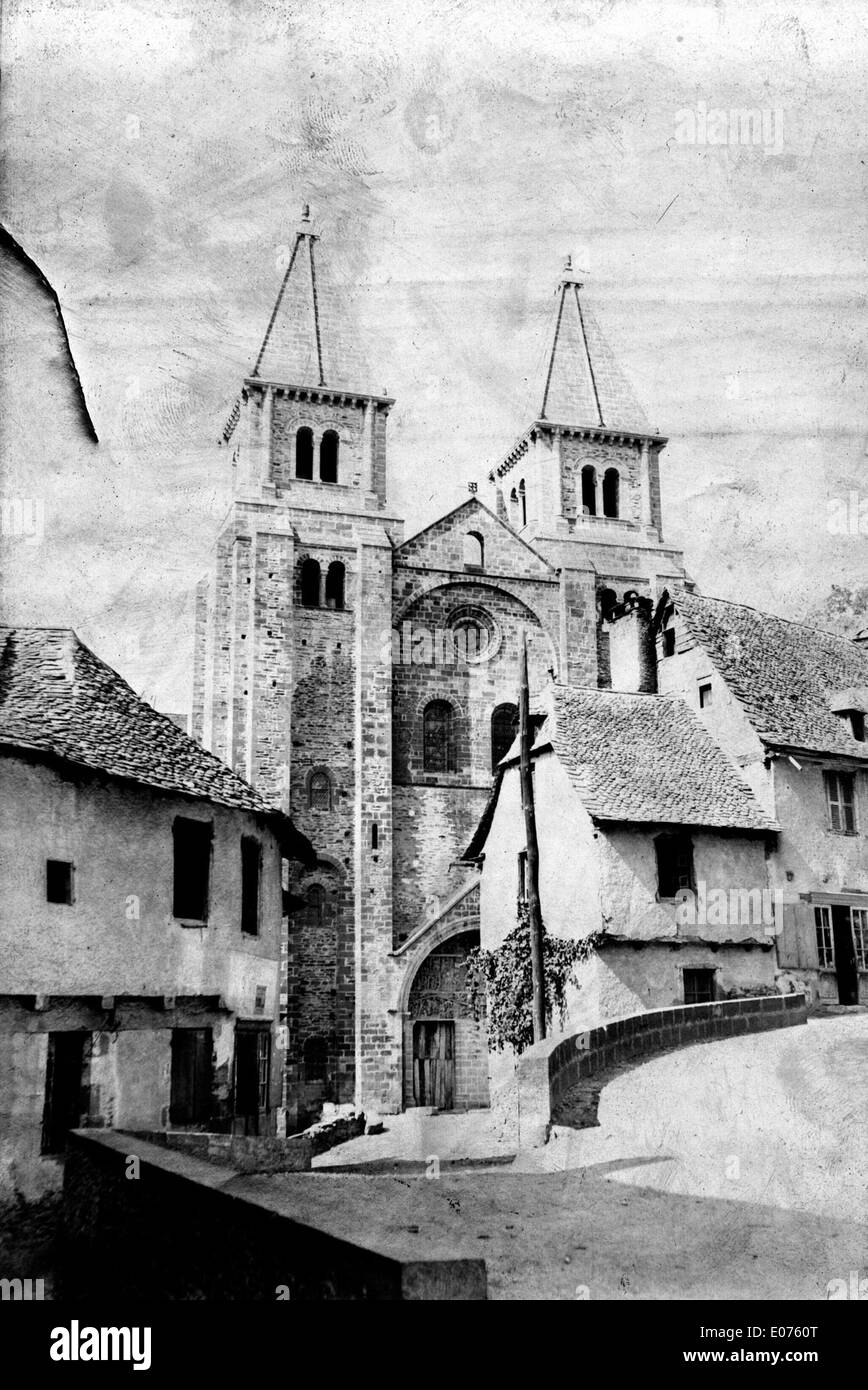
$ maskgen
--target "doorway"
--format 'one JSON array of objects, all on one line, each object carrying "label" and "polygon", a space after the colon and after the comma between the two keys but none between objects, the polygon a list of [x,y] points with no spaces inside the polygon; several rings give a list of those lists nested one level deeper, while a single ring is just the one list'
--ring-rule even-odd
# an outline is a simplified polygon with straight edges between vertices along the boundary
[{"label": "doorway", "polygon": [[212,1102],[212,1030],[208,1028],[194,1029],[174,1029],[172,1033],[171,1058],[170,1124],[179,1126],[206,1125],[211,1118]]},{"label": "doorway", "polygon": [[41,1152],[45,1154],[60,1154],[65,1151],[67,1130],[80,1127],[83,1114],[87,1112],[89,1099],[86,1088],[85,1073],[89,1058],[90,1032],[51,1032],[48,1037],[48,1047]]},{"label": "doorway", "polygon": [[858,974],[853,930],[851,920],[851,911],[849,906],[834,906],[831,908],[835,965],[838,990],[838,1003],[845,1005],[859,1004]]},{"label": "doorway", "polygon": [[421,1106],[432,1106],[439,1110],[450,1110],[454,1108],[455,1079],[455,1025],[453,1020],[415,1022],[413,1041],[414,1101]]},{"label": "doorway", "polygon": [[270,1102],[271,1035],[269,1027],[244,1027],[236,1025],[235,1039],[234,1112],[233,1132],[246,1135],[262,1135],[267,1133]]}]

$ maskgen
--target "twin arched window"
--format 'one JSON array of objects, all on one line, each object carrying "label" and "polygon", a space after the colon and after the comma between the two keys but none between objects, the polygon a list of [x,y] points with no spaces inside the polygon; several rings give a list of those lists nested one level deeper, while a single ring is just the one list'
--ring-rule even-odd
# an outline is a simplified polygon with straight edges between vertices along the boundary
[{"label": "twin arched window", "polygon": [[[620,501],[620,477],[617,468],[608,468],[603,475],[602,484],[602,516],[609,518],[618,518]],[[581,471],[581,492],[582,510],[585,515],[597,516],[597,473],[593,465],[585,465]]]},{"label": "twin arched window", "polygon": [[[299,591],[301,605],[310,608],[317,608],[321,606],[321,587],[322,577],[319,561],[307,557],[301,564],[300,571]],[[330,564],[326,575],[324,595],[326,607],[335,610],[343,610],[345,606],[345,585],[346,573],[344,563],[335,561]]]},{"label": "twin arched window", "polygon": [[[321,482],[338,483],[339,445],[339,436],[335,430],[326,430],[321,439],[319,454],[319,477]],[[295,477],[304,480],[314,480],[314,438],[312,428],[303,425],[296,433],[296,460]]]},{"label": "twin arched window", "polygon": [[455,724],[454,712],[452,705],[445,701],[437,700],[430,702],[425,708],[423,715],[423,771],[437,773],[454,772],[456,769]]}]

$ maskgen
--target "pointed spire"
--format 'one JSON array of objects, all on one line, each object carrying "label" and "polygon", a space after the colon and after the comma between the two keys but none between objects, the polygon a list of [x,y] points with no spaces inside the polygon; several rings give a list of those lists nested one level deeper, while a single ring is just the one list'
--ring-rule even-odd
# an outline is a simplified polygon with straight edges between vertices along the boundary
[{"label": "pointed spire", "polygon": [[643,433],[648,431],[648,423],[599,328],[595,318],[579,296],[587,278],[585,272],[573,266],[572,255],[567,255],[557,288],[558,304],[554,335],[548,364],[539,419],[561,424],[623,429]]},{"label": "pointed spire", "polygon": [[335,303],[332,287],[325,283],[320,264],[319,235],[314,229],[309,204],[305,203],[284,277],[251,375],[265,380],[306,387],[349,388],[364,391],[367,374],[353,342],[353,327],[345,305]]}]

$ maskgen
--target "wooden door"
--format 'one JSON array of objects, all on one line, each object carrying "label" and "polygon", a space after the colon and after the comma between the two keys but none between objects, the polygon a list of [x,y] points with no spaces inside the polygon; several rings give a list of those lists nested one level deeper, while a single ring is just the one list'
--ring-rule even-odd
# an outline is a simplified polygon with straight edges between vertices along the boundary
[{"label": "wooden door", "polygon": [[238,1026],[235,1035],[235,1053],[234,1132],[253,1135],[266,1134],[268,1130],[268,1115],[270,1107],[270,1031],[266,1028],[247,1028]]},{"label": "wooden door", "polygon": [[417,1105],[432,1106],[440,1110],[451,1110],[454,1105],[455,1077],[455,1026],[453,1021],[425,1021],[414,1024],[414,1097]]},{"label": "wooden door", "polygon": [[175,1029],[172,1034],[171,1061],[170,1122],[174,1125],[203,1125],[209,1122],[211,1115],[212,1087],[212,1030],[208,1028],[196,1029]]},{"label": "wooden door", "polygon": [[835,965],[840,1004],[853,1005],[858,1003],[858,975],[850,910],[848,906],[832,906],[832,917]]},{"label": "wooden door", "polygon": [[65,1150],[67,1130],[79,1127],[87,1104],[84,1088],[85,1054],[90,1035],[84,1032],[54,1032],[49,1034],[46,1073],[45,1102],[43,1116],[42,1153],[61,1153]]}]

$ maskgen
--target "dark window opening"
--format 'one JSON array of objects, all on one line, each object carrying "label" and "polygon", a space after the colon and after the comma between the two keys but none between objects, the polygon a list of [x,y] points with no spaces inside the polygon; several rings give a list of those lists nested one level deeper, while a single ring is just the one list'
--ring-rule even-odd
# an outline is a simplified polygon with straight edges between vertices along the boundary
[{"label": "dark window opening", "polygon": [[519,512],[520,523],[523,528],[527,523],[527,501],[525,480],[521,479],[519,485],[518,490]]},{"label": "dark window opening", "polygon": [[426,707],[423,717],[423,765],[426,772],[442,773],[456,771],[454,726],[454,713],[451,705],[444,701],[433,701]]},{"label": "dark window opening", "polygon": [[320,606],[320,593],[321,573],[319,563],[314,559],[307,558],[302,562],[300,577],[300,598],[302,606],[310,608],[316,608]]},{"label": "dark window opening", "polygon": [[243,836],[241,842],[242,898],[241,933],[252,935],[259,935],[260,882],[261,878],[261,846],[259,840],[253,837]]},{"label": "dark window opening", "polygon": [[518,873],[517,896],[519,904],[526,904],[528,900],[528,857],[526,849],[519,852],[517,861]]},{"label": "dark window opening", "polygon": [[477,532],[468,532],[464,538],[464,565],[473,568],[484,568],[484,540],[481,534]]},{"label": "dark window opening", "polygon": [[712,686],[711,682],[704,682],[700,684],[698,689],[700,710],[709,707],[712,703]]},{"label": "dark window opening", "polygon": [[658,893],[661,898],[674,898],[682,890],[695,891],[695,886],[692,842],[689,835],[680,833],[658,835],[654,841],[657,861]]},{"label": "dark window opening", "polygon": [[309,808],[329,812],[332,808],[332,785],[330,775],[325,770],[317,770],[311,774],[309,781]]},{"label": "dark window opening", "polygon": [[662,634],[662,642],[663,656],[667,658],[675,655],[676,647],[676,635],[675,628],[671,626],[663,629]]},{"label": "dark window opening", "polygon": [[618,470],[611,468],[605,471],[603,479],[603,512],[605,517],[618,518],[619,514],[619,504],[620,480]]},{"label": "dark window opening", "polygon": [[212,1030],[208,1028],[196,1029],[176,1029],[172,1031],[171,1058],[170,1123],[179,1126],[208,1124],[212,1108]]},{"label": "dark window opening", "polygon": [[685,1004],[695,1004],[713,1002],[715,998],[715,973],[713,969],[703,968],[684,968],[683,973],[684,999]]},{"label": "dark window opening", "polygon": [[585,515],[596,516],[596,472],[593,466],[587,465],[581,470],[581,486],[582,510]]},{"label": "dark window opening", "polygon": [[328,1040],[323,1037],[312,1037],[305,1040],[303,1048],[303,1058],[305,1082],[326,1082],[328,1073]]},{"label": "dark window opening", "polygon": [[374,851],[378,850],[379,846],[379,832],[377,823],[372,823],[371,828],[371,849]]},{"label": "dark window opening", "polygon": [[321,928],[325,924],[326,895],[324,887],[318,884],[314,884],[309,887],[306,894],[305,919],[307,925],[317,928]]},{"label": "dark window opening", "polygon": [[180,919],[204,923],[208,920],[209,902],[209,886],[213,828],[211,822],[176,817],[173,826],[174,871],[173,896],[173,915]]},{"label": "dark window opening", "polygon": [[854,774],[846,773],[824,772],[824,778],[830,827],[833,832],[852,835],[856,833],[855,782]]},{"label": "dark window opening", "polygon": [[329,566],[327,573],[325,591],[326,607],[337,610],[343,610],[345,605],[345,567],[342,562],[334,561]]},{"label": "dark window opening", "polygon": [[612,616],[612,611],[615,607],[617,603],[617,595],[615,591],[609,588],[603,588],[598,592],[599,613],[601,621],[610,621]]},{"label": "dark window opening", "polygon": [[313,480],[313,431],[308,427],[301,427],[296,433],[296,477],[305,480]]},{"label": "dark window opening", "polygon": [[73,866],[72,862],[49,859],[46,863],[46,898],[47,902],[69,905],[73,904]]},{"label": "dark window opening", "polygon": [[80,1127],[87,1113],[89,1101],[86,1080],[89,1058],[91,1035],[85,1032],[51,1032],[48,1039],[41,1149],[42,1154],[62,1153],[65,1149],[68,1130]]},{"label": "dark window opening", "polygon": [[865,742],[866,718],[863,711],[856,709],[850,709],[848,710],[839,710],[839,715],[842,719],[847,721],[850,727],[850,731],[855,740],[861,742]]},{"label": "dark window opening", "polygon": [[491,765],[494,772],[502,758],[506,756],[515,739],[517,726],[517,708],[514,704],[506,703],[496,707],[491,716]]},{"label": "dark window opening", "polygon": [[323,435],[320,445],[320,481],[328,483],[337,483],[338,477],[339,436],[334,430],[327,430]]}]

